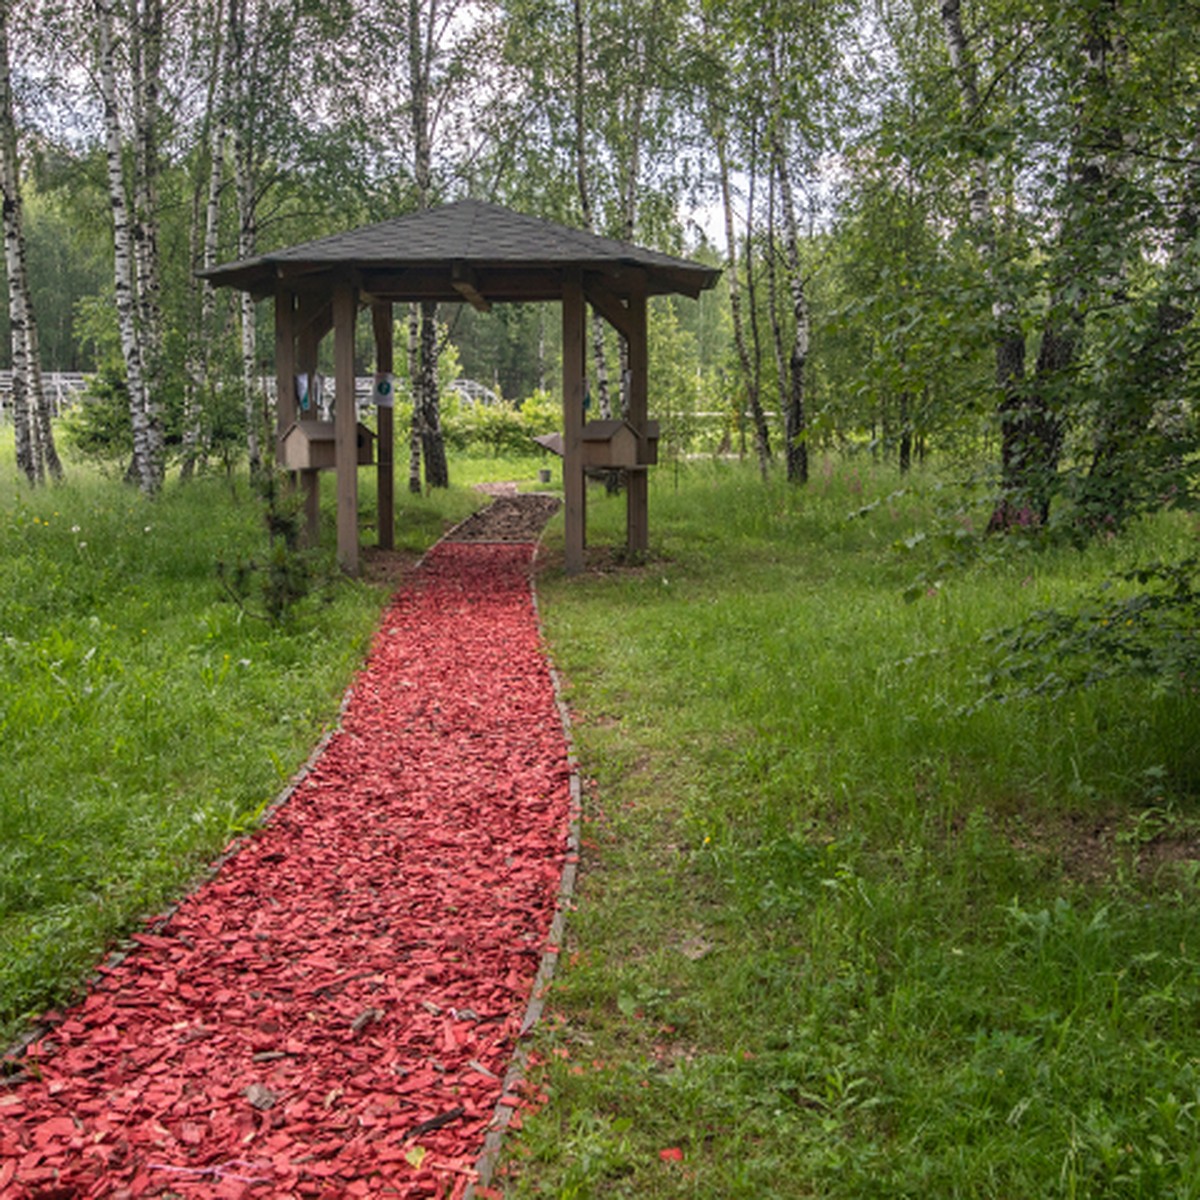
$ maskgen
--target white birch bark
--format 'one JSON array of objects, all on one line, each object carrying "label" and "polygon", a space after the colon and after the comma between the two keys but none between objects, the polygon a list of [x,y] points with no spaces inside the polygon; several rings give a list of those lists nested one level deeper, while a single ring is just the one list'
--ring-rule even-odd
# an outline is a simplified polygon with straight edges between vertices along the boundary
[{"label": "white birch bark", "polygon": [[62,478],[62,467],[56,451],[48,404],[42,380],[35,313],[30,290],[23,227],[19,160],[11,84],[9,37],[9,5],[7,0],[0,0],[0,190],[2,194],[4,249],[9,298],[13,387],[13,411],[17,466],[33,484],[44,482],[47,469],[54,478]]},{"label": "white birch bark", "polygon": [[94,0],[98,43],[97,75],[102,100],[109,199],[112,212],[114,248],[114,297],[127,382],[134,452],[131,474],[143,491],[151,495],[158,491],[161,479],[156,470],[141,335],[138,325],[138,284],[133,243],[134,232],[126,191],[123,163],[124,142],[117,99],[117,73],[114,49],[114,0]]},{"label": "white birch bark", "polygon": [[[232,39],[225,27],[225,8],[222,0],[218,0],[212,16],[213,46],[212,75],[207,98],[207,135],[208,167],[203,194],[202,217],[197,212],[193,222],[200,225],[200,264],[205,270],[217,265],[221,188],[228,131],[229,99],[233,68],[231,52]],[[216,290],[206,278],[199,282],[199,327],[187,373],[182,438],[181,475],[189,478],[202,452],[202,398],[212,391],[212,346],[216,308]]]},{"label": "white birch bark", "polygon": [[[235,183],[238,222],[238,259],[246,259],[255,255],[257,242],[257,153],[253,123],[256,101],[252,93],[252,74],[243,73],[238,82],[237,117],[233,132]],[[240,295],[240,352],[247,454],[251,474],[258,474],[262,464],[260,429],[260,387],[256,361],[257,331],[257,309],[252,295],[244,290]],[[230,8],[231,60],[245,67],[251,64],[246,52],[245,15],[239,0],[232,0]],[[266,19],[266,5],[259,0],[256,25],[261,29]]]},{"label": "white birch bark", "polygon": [[26,335],[29,313],[27,281],[22,277],[20,247],[22,238],[21,201],[15,125],[12,100],[8,42],[8,5],[0,3],[0,190],[3,194],[3,228],[5,261],[8,285],[12,376],[12,412],[17,467],[33,485],[40,482],[39,459],[34,450],[34,429],[31,412],[28,345]]},{"label": "white birch bark", "polygon": [[799,250],[800,239],[796,211],[796,201],[786,141],[777,49],[773,43],[771,53],[771,86],[773,114],[769,132],[774,173],[778,182],[783,219],[788,288],[792,301],[793,335],[787,366],[787,384],[784,401],[786,475],[791,482],[804,483],[808,480],[807,428],[805,405],[805,374],[809,348],[811,319]]},{"label": "white birch bark", "polygon": [[[439,42],[454,18],[458,5],[454,0],[439,5],[439,0],[408,0],[408,49],[410,124],[414,150],[413,168],[419,208],[428,209],[433,201],[432,144],[433,140],[432,83],[435,58],[439,52]],[[447,487],[449,479],[437,390],[439,349],[436,328],[438,304],[425,302],[420,305],[419,340],[414,371],[410,370],[413,398],[413,414],[410,447],[414,454],[419,446],[424,459],[426,483],[434,487]],[[419,463],[415,474],[410,460],[410,490],[420,491]],[[412,362],[415,314],[410,319],[410,369]]]},{"label": "white birch bark", "polygon": [[[573,0],[573,27],[574,33],[573,108],[575,131],[575,160],[576,180],[583,226],[589,232],[595,232],[594,216],[587,162],[587,146],[585,106],[587,45],[584,0]],[[610,419],[612,415],[605,338],[605,322],[599,314],[592,312],[592,338],[596,380],[596,398],[601,419]]]},{"label": "white birch bark", "polygon": [[408,323],[407,356],[410,390],[412,401],[412,418],[410,423],[408,488],[411,494],[417,495],[421,494],[421,462],[424,404],[422,390],[422,377],[420,364],[419,319],[418,306],[414,304],[409,306]]}]

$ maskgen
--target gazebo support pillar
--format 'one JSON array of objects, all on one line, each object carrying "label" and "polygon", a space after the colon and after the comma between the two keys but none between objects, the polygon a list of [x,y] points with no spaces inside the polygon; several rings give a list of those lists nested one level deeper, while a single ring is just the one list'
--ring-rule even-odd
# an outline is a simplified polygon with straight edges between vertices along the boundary
[{"label": "gazebo support pillar", "polygon": [[[320,342],[325,332],[325,319],[321,314],[328,301],[319,310],[312,295],[297,297],[297,308],[294,320],[297,341],[294,361],[295,369],[311,381],[317,372]],[[315,469],[301,469],[299,473],[300,484],[304,494],[304,509],[305,517],[304,544],[313,547],[319,544],[320,510],[320,472]],[[297,413],[295,399],[292,406],[295,417],[311,417],[315,415],[311,407],[314,402],[310,393],[308,413]],[[293,396],[295,384],[293,380]]]},{"label": "gazebo support pillar", "polygon": [[586,308],[581,271],[569,270],[564,273],[562,301],[563,359],[563,442],[564,532],[565,541],[564,566],[567,574],[577,574],[583,570],[586,529],[586,501],[582,446],[586,336]]},{"label": "gazebo support pillar", "polygon": [[337,496],[337,557],[339,565],[347,574],[357,575],[359,570],[357,417],[355,392],[354,349],[355,320],[357,313],[357,292],[351,284],[339,281],[335,284],[333,295],[335,382],[335,406],[334,423]]},{"label": "gazebo support pillar", "polygon": [[275,291],[274,304],[276,388],[276,461],[280,459],[279,442],[282,436],[296,419],[297,407],[295,388],[296,361],[295,344],[295,294],[282,286]]},{"label": "gazebo support pillar", "polygon": [[[379,547],[386,550],[394,549],[394,408],[380,404],[377,408],[377,529]],[[394,369],[394,338],[393,307],[390,302],[374,302],[371,307],[376,356],[376,373],[390,375]]]},{"label": "gazebo support pillar", "polygon": [[[627,418],[642,444],[642,460],[646,457],[645,450],[646,428],[648,420],[648,335],[646,290],[643,286],[631,292],[628,307],[628,366],[630,377]],[[627,471],[627,555],[635,560],[645,555],[649,550],[648,519],[648,468],[642,467]]]}]

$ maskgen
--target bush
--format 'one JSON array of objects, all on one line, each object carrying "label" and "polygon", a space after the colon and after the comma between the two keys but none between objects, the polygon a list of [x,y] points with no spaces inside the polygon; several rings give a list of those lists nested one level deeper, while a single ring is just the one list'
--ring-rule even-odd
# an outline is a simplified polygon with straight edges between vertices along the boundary
[{"label": "bush", "polygon": [[452,398],[442,405],[443,433],[447,444],[455,449],[480,448],[496,456],[527,453],[532,450],[532,438],[561,428],[561,408],[557,400],[547,392],[537,390],[518,407],[503,405],[465,405]]}]

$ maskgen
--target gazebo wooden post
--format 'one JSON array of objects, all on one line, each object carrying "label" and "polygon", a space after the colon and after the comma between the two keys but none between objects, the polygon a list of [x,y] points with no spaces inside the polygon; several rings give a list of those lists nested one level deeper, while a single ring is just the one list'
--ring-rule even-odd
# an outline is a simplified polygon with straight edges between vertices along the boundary
[{"label": "gazebo wooden post", "polygon": [[[644,285],[631,290],[628,307],[628,367],[630,374],[628,401],[628,421],[637,434],[642,451],[639,457],[643,461],[646,456],[646,428],[648,419],[648,335],[646,291]],[[648,468],[641,467],[627,471],[627,554],[635,559],[645,554],[649,547],[648,524]]]},{"label": "gazebo wooden post", "polygon": [[339,564],[347,574],[357,575],[359,564],[357,476],[358,470],[357,424],[354,363],[354,339],[357,310],[357,291],[350,282],[339,281],[334,284],[333,302],[335,377],[335,459],[337,494],[337,556]]},{"label": "gazebo wooden post", "polygon": [[[276,440],[276,460],[281,458],[283,436],[299,416],[295,377],[300,373],[308,375],[315,370],[317,359],[317,344],[313,339],[311,321],[305,323],[296,293],[280,285],[275,290],[275,338],[277,409]],[[305,513],[304,541],[315,546],[319,535],[319,476],[316,470],[303,470],[298,473],[304,493]]]},{"label": "gazebo wooden post", "polygon": [[[389,551],[394,548],[394,408],[380,405],[377,409],[377,522],[378,546]],[[376,354],[376,372],[382,374],[391,374],[394,369],[394,342],[393,305],[389,302],[374,302],[371,307]]]},{"label": "gazebo wooden post", "polygon": [[296,363],[295,328],[295,294],[281,285],[276,287],[274,301],[276,392],[276,462],[281,458],[280,443],[282,436],[296,419],[297,409],[295,386]]},{"label": "gazebo wooden post", "polygon": [[564,272],[562,298],[563,356],[563,404],[564,436],[563,458],[565,569],[567,574],[576,574],[583,570],[586,527],[585,490],[582,447],[586,331],[586,308],[581,270],[569,269]]},{"label": "gazebo wooden post", "polygon": [[[311,313],[306,311],[306,304],[301,300],[297,314],[297,343],[294,367],[298,373],[308,378],[311,384],[318,366],[320,334],[312,320]],[[301,469],[299,473],[300,483],[304,493],[305,526],[304,539],[306,545],[315,546],[319,541],[319,502],[320,498],[319,471],[312,469]],[[296,414],[297,420],[303,415],[297,410]]]}]

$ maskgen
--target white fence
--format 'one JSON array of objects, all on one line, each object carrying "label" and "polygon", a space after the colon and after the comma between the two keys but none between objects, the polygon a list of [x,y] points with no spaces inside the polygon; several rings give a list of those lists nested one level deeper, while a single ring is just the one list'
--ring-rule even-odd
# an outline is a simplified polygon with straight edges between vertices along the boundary
[{"label": "white fence", "polygon": [[[45,390],[55,415],[72,406],[79,398],[85,386],[83,374],[75,372],[45,372],[42,377]],[[11,370],[0,371],[0,420],[11,419],[11,408],[13,383]]]},{"label": "white fence", "polygon": [[[61,372],[44,372],[43,382],[55,416],[80,400],[85,389],[85,377],[83,373]],[[501,400],[490,388],[471,380],[458,379],[449,386],[468,406],[500,404]],[[359,376],[355,380],[356,400],[361,412],[374,404],[374,376]],[[12,371],[0,371],[0,421],[11,419],[12,388]],[[265,376],[259,381],[264,393],[273,404],[275,394],[275,376]],[[332,400],[332,379],[325,379],[323,391],[327,405]]]}]

